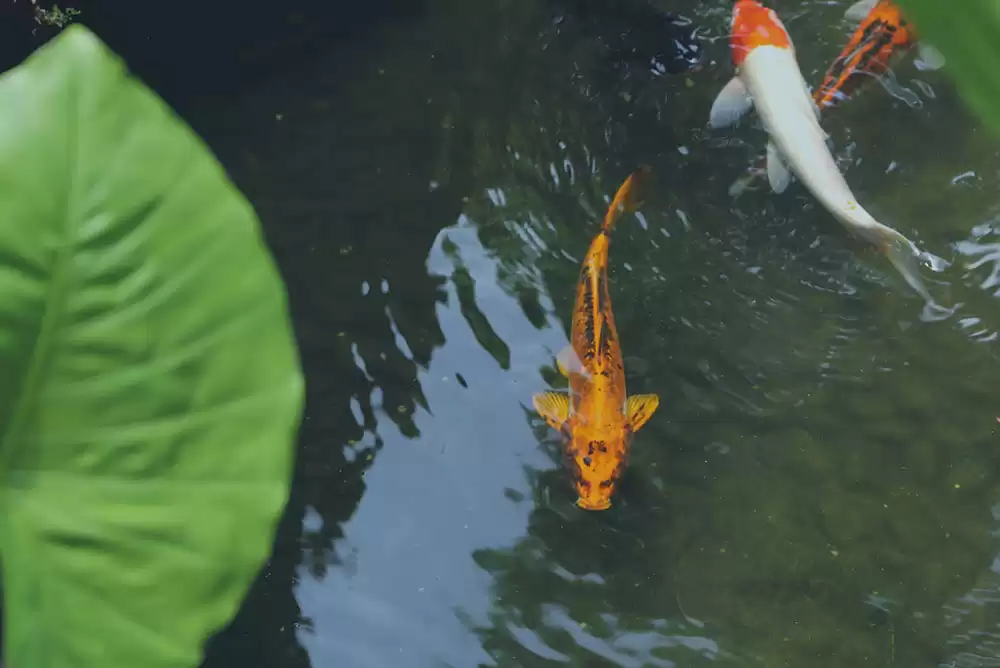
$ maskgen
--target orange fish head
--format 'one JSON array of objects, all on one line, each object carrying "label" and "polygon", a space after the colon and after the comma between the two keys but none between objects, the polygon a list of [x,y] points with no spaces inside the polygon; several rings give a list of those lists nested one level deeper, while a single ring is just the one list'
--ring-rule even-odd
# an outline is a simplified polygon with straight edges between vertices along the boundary
[{"label": "orange fish head", "polygon": [[578,495],[576,505],[581,509],[594,511],[607,510],[612,504],[611,500],[621,476],[625,469],[632,432],[626,428],[618,437],[612,440],[607,438],[578,437],[573,439],[566,462],[573,474],[574,487]]},{"label": "orange fish head", "polygon": [[881,0],[871,11],[861,25],[861,29],[866,29],[874,25],[879,27],[881,31],[890,33],[891,45],[907,47],[914,45],[917,39],[911,26],[905,18],[898,6],[887,0]]},{"label": "orange fish head", "polygon": [[787,49],[791,47],[791,40],[786,29],[774,11],[765,7],[755,0],[738,0],[733,9],[731,28],[730,47],[734,65],[738,67],[755,48],[762,46],[771,46]]}]

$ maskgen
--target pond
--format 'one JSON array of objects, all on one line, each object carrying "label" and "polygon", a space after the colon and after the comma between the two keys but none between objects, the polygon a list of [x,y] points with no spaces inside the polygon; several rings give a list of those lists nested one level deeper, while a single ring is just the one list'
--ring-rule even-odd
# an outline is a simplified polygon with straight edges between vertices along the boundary
[{"label": "pond", "polygon": [[[823,120],[844,175],[865,207],[942,261],[924,277],[950,315],[934,319],[884,260],[851,238],[798,182],[778,196],[759,186],[734,199],[726,191],[763,151],[767,136],[751,122],[723,133],[706,129],[711,102],[732,74],[726,39],[731,5],[725,0],[670,4],[700,28],[705,60],[698,70],[657,77],[646,67],[610,65],[600,35],[553,2],[432,0],[424,12],[383,20],[315,54],[309,66],[202,105],[188,114],[257,208],[288,287],[308,388],[294,488],[272,557],[233,624],[210,643],[206,666],[499,667],[900,666],[1000,666],[1000,402],[997,398],[1000,261],[999,146],[961,102],[945,71],[921,71],[910,56],[896,67],[894,86],[873,85]],[[560,456],[560,437],[531,410],[531,393],[565,387],[553,360],[567,340],[580,261],[617,186],[641,162],[653,168],[641,211],[623,217],[614,231],[610,257],[611,292],[631,393],[658,393],[661,406],[634,440],[628,471],[610,511],[580,511]],[[815,86],[850,34],[843,0],[771,0],[796,42],[802,73]]]}]

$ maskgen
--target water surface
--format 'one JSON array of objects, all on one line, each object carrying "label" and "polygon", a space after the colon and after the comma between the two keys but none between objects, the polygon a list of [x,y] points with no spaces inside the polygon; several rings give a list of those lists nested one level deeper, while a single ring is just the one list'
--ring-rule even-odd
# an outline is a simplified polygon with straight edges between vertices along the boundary
[{"label": "water surface", "polygon": [[[764,148],[765,134],[751,122],[724,134],[706,131],[708,109],[731,73],[725,40],[730,3],[714,0],[681,11],[703,28],[705,66],[685,75],[657,77],[640,66],[609,66],[599,39],[547,2],[433,0],[425,13],[378,24],[330,47],[295,75],[268,79],[234,99],[206,100],[192,118],[260,212],[287,284],[309,387],[295,485],[271,560],[232,627],[213,640],[206,665],[406,667],[699,666],[1000,666],[1000,491],[996,401],[1000,218],[998,145],[964,107],[944,72],[920,72],[909,58],[896,68],[895,86],[873,86],[824,121],[849,183],[869,210],[944,261],[941,270],[924,272],[937,299],[956,310],[944,320],[922,318],[923,304],[878,256],[853,241],[798,183],[780,197],[759,189],[732,200],[726,189]],[[579,262],[616,187],[639,162],[651,164],[655,177],[639,216],[625,216],[613,233],[610,286],[632,393],[658,392],[661,407],[635,439],[630,468],[612,510],[600,514],[578,511],[559,457],[559,437],[529,410],[531,393],[566,386],[554,369],[554,355],[566,344]],[[846,2],[774,0],[797,45],[802,71],[815,84],[847,38]]]}]

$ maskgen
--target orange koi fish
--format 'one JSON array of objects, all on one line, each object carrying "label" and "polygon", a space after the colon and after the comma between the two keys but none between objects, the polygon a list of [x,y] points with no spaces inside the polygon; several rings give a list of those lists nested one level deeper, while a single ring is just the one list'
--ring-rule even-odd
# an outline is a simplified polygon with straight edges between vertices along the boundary
[{"label": "orange koi fish", "polygon": [[[848,20],[860,22],[858,27],[838,56],[829,67],[820,86],[811,95],[819,110],[826,110],[848,99],[864,84],[886,74],[892,64],[916,45],[924,68],[936,69],[942,66],[943,58],[934,48],[918,40],[912,25],[904,17],[900,9],[890,0],[861,0],[848,9],[845,16]],[[747,175],[736,181],[730,189],[730,194],[738,195],[756,178],[767,172],[763,155],[749,170]]]},{"label": "orange koi fish", "polygon": [[891,63],[919,43],[921,61],[929,68],[935,69],[941,66],[943,60],[938,52],[928,45],[919,42],[911,24],[906,20],[901,11],[891,0],[862,0],[847,10],[846,17],[850,20],[858,20],[860,24],[838,56],[828,69],[821,85],[813,94],[813,98],[821,109],[833,106],[839,102],[848,99],[863,83],[888,73]]},{"label": "orange koi fish", "polygon": [[563,433],[567,440],[564,451],[564,461],[572,474],[580,508],[595,511],[609,508],[616,485],[625,469],[633,435],[649,420],[660,401],[654,393],[627,397],[623,359],[609,297],[607,268],[611,228],[624,211],[634,211],[639,205],[635,198],[639,182],[646,178],[648,167],[631,174],[618,190],[605,216],[602,227],[593,240],[582,265],[573,314],[570,345],[559,354],[557,361],[561,372],[569,378],[570,393],[542,392],[533,396],[533,406],[551,427]]}]

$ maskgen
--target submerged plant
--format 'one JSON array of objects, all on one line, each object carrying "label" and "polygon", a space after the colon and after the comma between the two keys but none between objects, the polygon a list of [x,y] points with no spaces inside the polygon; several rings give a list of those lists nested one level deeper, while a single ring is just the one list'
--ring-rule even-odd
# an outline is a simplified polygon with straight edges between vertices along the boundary
[{"label": "submerged plant", "polygon": [[0,557],[3,569],[5,665],[20,668],[156,668],[197,666],[207,637],[228,622],[270,550],[276,522],[287,498],[294,439],[302,406],[303,382],[288,320],[285,291],[262,239],[255,213],[199,139],[86,28],[75,24],[0,79],[0,412]]},{"label": "submerged plant", "polygon": [[57,4],[48,9],[35,5],[34,13],[36,22],[43,25],[49,25],[59,27],[63,27],[72,21],[76,16],[80,15],[80,10],[73,8],[61,8]]}]

